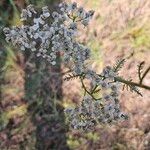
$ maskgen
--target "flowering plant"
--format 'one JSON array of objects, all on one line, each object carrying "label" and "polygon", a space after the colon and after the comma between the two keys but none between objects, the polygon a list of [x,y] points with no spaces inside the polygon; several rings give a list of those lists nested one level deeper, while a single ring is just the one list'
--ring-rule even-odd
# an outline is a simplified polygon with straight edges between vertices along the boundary
[{"label": "flowering plant", "polygon": [[[94,14],[94,11],[85,11],[83,7],[78,7],[76,2],[72,3],[73,4],[61,3],[59,6],[61,11],[50,14],[49,10],[47,6],[43,7],[41,12],[36,11],[33,5],[26,6],[28,7],[22,10],[21,21],[23,21],[23,25],[19,26],[15,26],[11,28],[4,28],[3,30],[6,36],[6,41],[11,42],[14,46],[18,46],[22,51],[28,49],[35,53],[37,57],[41,57],[45,59],[52,65],[56,65],[56,60],[58,55],[62,57],[62,62],[65,66],[69,68],[69,75],[65,77],[65,80],[69,80],[77,77],[80,79],[82,86],[84,90],[84,97],[82,102],[77,107],[73,108],[66,108],[65,113],[69,122],[71,127],[75,129],[90,129],[94,126],[99,123],[113,123],[119,120],[123,120],[129,117],[121,111],[119,103],[119,91],[121,84],[125,85],[130,88],[130,90],[142,96],[142,95],[138,89],[138,87],[144,88],[150,90],[150,86],[143,85],[143,80],[149,71],[150,67],[142,74],[141,70],[143,65],[143,63],[140,64],[138,68],[138,73],[140,82],[138,83],[126,80],[120,77],[118,72],[125,62],[125,58],[119,61],[112,67],[108,66],[103,69],[102,73],[98,74],[94,71],[90,69],[91,67],[85,62],[90,58],[90,54],[91,50],[87,47],[78,41],[78,30],[80,25],[84,27],[88,26],[89,22],[92,18]],[[90,90],[87,88],[84,82],[85,78],[86,79],[90,80],[93,88]],[[100,97],[95,97],[95,93],[99,93]]]}]

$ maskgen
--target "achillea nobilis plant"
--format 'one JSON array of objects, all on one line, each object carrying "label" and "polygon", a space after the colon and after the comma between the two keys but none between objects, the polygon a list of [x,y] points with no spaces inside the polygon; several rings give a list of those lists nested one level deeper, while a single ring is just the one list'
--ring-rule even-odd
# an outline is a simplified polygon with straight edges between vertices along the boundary
[{"label": "achillea nobilis plant", "polygon": [[[143,85],[142,81],[148,73],[150,69],[150,67],[146,69],[142,75],[141,70],[143,64],[138,65],[138,73],[140,82],[136,83],[129,80],[126,80],[120,77],[118,72],[123,65],[126,59],[118,60],[115,66],[108,66],[103,69],[102,73],[98,74],[93,70],[92,71],[89,64],[87,65],[86,61],[90,58],[90,54],[91,50],[87,47],[78,41],[78,34],[79,26],[85,27],[88,26],[89,22],[92,18],[94,14],[94,10],[87,11],[82,7],[78,7],[76,2],[69,4],[64,2],[59,5],[59,12],[53,12],[51,15],[47,6],[43,7],[40,12],[35,9],[33,5],[26,6],[28,7],[22,10],[21,21],[23,21],[23,25],[19,26],[15,26],[10,29],[6,27],[3,30],[6,36],[6,41],[11,43],[15,46],[19,47],[23,51],[27,49],[32,51],[38,57],[42,57],[52,65],[56,65],[56,61],[57,55],[61,55],[62,62],[69,70],[69,75],[65,76],[65,80],[70,80],[75,78],[79,78],[81,82],[84,91],[84,96],[82,102],[77,106],[73,108],[71,107],[64,110],[65,114],[70,126],[75,129],[80,129],[87,130],[91,129],[98,124],[111,124],[116,122],[120,120],[124,120],[129,117],[121,111],[119,103],[119,90],[122,85],[130,88],[130,90],[142,96],[142,95],[138,89],[138,87],[143,88],[150,90],[150,86]],[[90,80],[94,88],[90,90],[87,88],[84,82],[85,78],[86,79]],[[95,97],[95,93],[99,93],[100,97]]]}]

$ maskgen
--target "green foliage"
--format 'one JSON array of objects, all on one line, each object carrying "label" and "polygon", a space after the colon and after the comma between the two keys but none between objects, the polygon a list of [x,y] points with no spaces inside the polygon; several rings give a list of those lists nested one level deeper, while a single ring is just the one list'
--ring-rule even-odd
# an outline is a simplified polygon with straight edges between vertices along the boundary
[{"label": "green foliage", "polygon": [[6,128],[7,124],[8,124],[9,120],[7,117],[6,113],[1,113],[0,116],[0,131],[1,131]]},{"label": "green foliage", "polygon": [[86,134],[87,139],[90,140],[94,142],[98,141],[100,137],[99,137],[98,133],[92,132],[90,132]]},{"label": "green foliage", "polygon": [[145,46],[143,47],[150,48],[150,32],[149,23],[145,24],[147,25],[141,26],[143,27],[139,29],[138,32],[134,32],[134,34],[132,35],[134,38],[134,44],[135,48],[141,47]]},{"label": "green foliage", "polygon": [[93,143],[93,144],[97,142],[98,142],[98,141],[100,138],[99,134],[95,132],[90,132],[89,130],[89,132],[81,134],[80,133],[76,133],[76,135],[69,134],[68,137],[67,142],[69,146],[70,149],[79,149],[79,147],[82,147],[82,149],[90,149],[87,147],[89,147],[87,143],[87,145],[83,144],[86,142]]},{"label": "green foliage", "polygon": [[76,139],[71,135],[69,135],[67,142],[68,146],[69,144],[70,149],[77,149],[75,148],[79,147],[80,143],[80,139]]}]

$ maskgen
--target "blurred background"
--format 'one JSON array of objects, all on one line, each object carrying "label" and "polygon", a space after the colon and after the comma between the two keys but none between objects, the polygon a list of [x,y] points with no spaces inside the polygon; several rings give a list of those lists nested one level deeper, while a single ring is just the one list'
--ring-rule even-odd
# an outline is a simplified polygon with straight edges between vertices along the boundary
[{"label": "blurred background", "polygon": [[[75,105],[81,101],[83,94],[79,80],[68,81],[63,81],[61,73],[65,71],[65,67],[60,64],[55,67],[51,67],[48,63],[41,59],[37,58],[31,53],[27,51],[23,53],[19,50],[6,43],[2,30],[6,26],[10,27],[16,25],[20,25],[20,16],[21,10],[29,4],[33,4],[40,8],[43,6],[48,5],[51,11],[58,9],[58,4],[62,1],[56,0],[0,0],[0,150],[66,150],[70,149],[75,150],[150,150],[150,92],[142,89],[143,98],[129,91],[122,91],[120,95],[120,101],[122,109],[129,114],[129,120],[110,126],[104,126],[100,125],[95,127],[94,131],[88,132],[81,132],[74,130],[70,130],[65,123],[65,119],[63,111],[64,107]],[[145,61],[145,69],[150,63],[150,0],[73,0],[88,10],[95,10],[95,15],[87,29],[81,29],[79,39],[92,49],[92,67],[99,73],[104,66],[114,64],[118,58],[127,58],[126,63],[120,74],[127,79],[133,78],[135,82],[138,81],[137,70],[137,66],[140,62]],[[143,83],[150,86],[150,75],[147,75]],[[72,1],[66,0],[67,3]]]}]

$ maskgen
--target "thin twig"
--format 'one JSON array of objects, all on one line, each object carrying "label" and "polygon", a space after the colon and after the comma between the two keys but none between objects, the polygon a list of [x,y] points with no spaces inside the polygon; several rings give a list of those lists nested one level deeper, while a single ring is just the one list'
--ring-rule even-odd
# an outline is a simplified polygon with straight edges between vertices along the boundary
[{"label": "thin twig", "polygon": [[98,86],[97,84],[93,89],[91,93],[93,94]]},{"label": "thin twig", "polygon": [[85,95],[87,93],[95,100],[100,100],[96,98],[92,95],[93,94],[89,92],[86,87],[83,81],[84,78],[82,77],[80,78],[82,86],[85,91]]},{"label": "thin twig", "polygon": [[145,62],[144,61],[140,63],[138,67],[138,76],[141,84],[141,78],[142,80],[141,73],[141,72],[143,68],[143,66]]},{"label": "thin twig", "polygon": [[141,85],[143,80],[150,70],[150,66],[149,66],[144,73],[142,77],[141,78],[140,83]]}]

